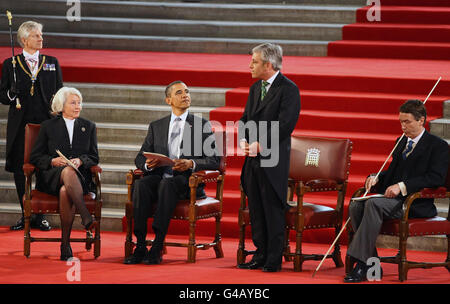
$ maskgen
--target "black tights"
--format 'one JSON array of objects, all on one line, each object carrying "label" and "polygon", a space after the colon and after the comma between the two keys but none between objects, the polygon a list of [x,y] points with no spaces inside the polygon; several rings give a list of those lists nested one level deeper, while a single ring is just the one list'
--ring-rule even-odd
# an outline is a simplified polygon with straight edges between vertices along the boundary
[{"label": "black tights", "polygon": [[61,172],[60,181],[62,185],[60,189],[59,196],[61,228],[61,236],[62,240],[61,244],[64,248],[70,245],[70,235],[76,211],[80,214],[83,226],[85,226],[93,220],[93,219],[85,204],[83,197],[83,189],[75,171],[71,167],[67,167]]}]

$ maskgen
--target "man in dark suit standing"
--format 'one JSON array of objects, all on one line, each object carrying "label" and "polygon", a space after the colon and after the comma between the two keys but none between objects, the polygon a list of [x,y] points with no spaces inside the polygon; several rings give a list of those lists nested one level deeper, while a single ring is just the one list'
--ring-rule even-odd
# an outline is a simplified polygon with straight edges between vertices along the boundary
[{"label": "man in dark suit standing", "polygon": [[[393,159],[388,169],[380,173],[379,178],[375,179],[376,175],[370,175],[366,180],[365,187],[376,193],[384,194],[384,197],[369,199],[365,201],[352,201],[349,206],[349,212],[353,229],[356,233],[346,253],[357,262],[353,270],[345,277],[344,282],[355,283],[367,280],[367,260],[371,257],[377,257],[376,240],[384,220],[399,218],[403,215],[402,205],[407,195],[419,191],[424,188],[435,188],[445,184],[449,159],[449,151],[448,144],[443,140],[427,132],[424,127],[426,120],[426,108],[420,100],[408,100],[399,109],[399,118],[404,136],[393,153]],[[409,217],[423,218],[436,216],[437,212],[433,199],[418,199],[411,205]]]},{"label": "man in dark suit standing", "polygon": [[246,156],[241,175],[241,184],[248,198],[253,243],[257,249],[255,254],[250,262],[237,265],[242,269],[261,269],[268,272],[275,272],[281,269],[285,230],[285,211],[286,207],[290,153],[291,134],[294,129],[298,119],[300,110],[300,99],[299,90],[296,84],[281,74],[282,56],[282,50],[280,46],[269,43],[254,47],[252,51],[252,58],[249,66],[251,70],[252,78],[259,79],[250,88],[248,99],[243,115],[240,120],[240,145]]},{"label": "man in dark suit standing", "polygon": [[[17,39],[23,50],[22,54],[15,56],[16,67],[14,71],[11,57],[3,61],[0,91],[0,102],[9,106],[7,129],[6,160],[5,170],[13,173],[17,192],[22,211],[22,217],[15,225],[11,226],[11,230],[20,230],[24,228],[22,199],[25,191],[25,179],[22,167],[24,159],[24,142],[25,124],[30,123],[40,123],[50,118],[51,98],[63,86],[62,73],[57,59],[40,53],[43,46],[42,29],[42,24],[32,21],[27,21],[18,28]],[[52,229],[42,215],[38,215],[33,219],[31,224],[33,228],[39,228],[44,231]]]},{"label": "man in dark suit standing", "polygon": [[[142,262],[146,264],[161,264],[163,244],[168,228],[171,217],[179,200],[188,198],[190,194],[188,179],[193,171],[208,170],[215,170],[219,168],[220,160],[215,147],[214,135],[209,122],[203,118],[193,115],[188,112],[191,102],[189,89],[182,81],[175,81],[168,85],[165,92],[166,96],[165,102],[172,107],[172,113],[164,118],[151,122],[148,131],[146,138],[135,160],[136,167],[144,172],[144,177],[136,181],[133,194],[134,233],[137,239],[137,244],[133,254],[124,260],[124,264],[137,264]],[[152,204],[157,204],[152,227],[156,237],[149,252],[146,247],[147,221],[151,210]],[[147,159],[142,152],[152,152],[165,155],[175,160],[174,167],[158,166],[158,161]],[[203,186],[197,188],[197,197],[205,196]]]}]

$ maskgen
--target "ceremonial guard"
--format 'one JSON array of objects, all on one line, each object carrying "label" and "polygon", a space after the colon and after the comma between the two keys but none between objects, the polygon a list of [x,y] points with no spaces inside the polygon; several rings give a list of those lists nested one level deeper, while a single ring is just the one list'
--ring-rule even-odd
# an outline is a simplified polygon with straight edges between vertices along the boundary
[{"label": "ceremonial guard", "polygon": [[[0,89],[0,100],[2,104],[9,106],[6,145],[6,159],[5,170],[14,173],[14,179],[20,205],[22,209],[22,217],[15,225],[11,226],[11,230],[20,230],[24,228],[22,199],[25,191],[25,179],[22,167],[24,160],[24,139],[25,127],[27,123],[35,123],[39,124],[45,120],[51,118],[50,111],[52,98],[59,88],[63,87],[62,73],[57,59],[40,53],[43,46],[42,24],[32,21],[27,21],[20,26],[17,33],[17,39],[24,51],[15,57],[13,48],[13,57],[7,59],[3,62]],[[50,225],[40,214],[31,220],[31,226],[45,231],[51,229]]]}]

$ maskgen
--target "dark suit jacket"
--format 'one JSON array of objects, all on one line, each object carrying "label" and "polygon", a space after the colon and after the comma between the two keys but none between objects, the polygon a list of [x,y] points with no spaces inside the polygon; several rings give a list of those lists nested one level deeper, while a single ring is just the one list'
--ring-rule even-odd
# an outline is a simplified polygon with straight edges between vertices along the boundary
[{"label": "dark suit jacket", "polygon": [[[261,122],[268,122],[275,121],[279,122],[279,156],[278,163],[272,167],[263,167],[267,177],[282,202],[286,202],[287,194],[291,140],[291,135],[299,118],[300,108],[300,96],[298,86],[280,73],[273,82],[263,101],[261,101],[261,81],[257,81],[251,86],[246,106],[243,114],[240,120],[245,124],[250,121],[254,121],[257,125]],[[270,135],[271,125],[269,122],[269,130],[259,130],[257,139],[261,144],[261,139],[267,135],[268,143],[269,148],[273,140]],[[246,192],[245,182],[248,177],[245,171],[245,163],[244,164],[241,176],[241,183]],[[251,139],[248,132],[245,134],[247,142],[251,144]],[[271,157],[258,155],[259,160],[266,158],[266,160]],[[247,156],[245,162],[249,160]]]},{"label": "dark suit jacket", "polygon": [[[16,102],[9,99],[7,93],[14,79],[13,75],[12,58],[8,58],[3,62],[0,89],[0,102],[9,106],[7,130],[6,165],[6,171],[14,171],[14,164],[10,164],[11,156],[19,151],[14,142],[20,128],[23,128],[27,122],[24,122],[24,115],[31,103],[30,90],[32,83],[30,77],[23,71],[16,58],[16,70],[17,88],[20,92],[19,97],[22,108],[20,110],[16,109]],[[35,90],[39,90],[40,95],[46,108],[45,110],[48,114],[47,119],[51,118],[50,112],[51,108],[51,100],[54,94],[63,86],[62,73],[58,61],[55,57],[40,54],[38,67],[40,67],[45,56],[44,65],[37,77],[35,85]],[[19,57],[25,69],[30,72],[25,60],[23,53],[15,57]],[[54,69],[49,66],[45,66],[45,64],[51,65]],[[24,143],[15,143],[19,145]]]},{"label": "dark suit jacket", "polygon": [[[188,113],[186,120],[183,133],[183,137],[181,145],[181,152],[180,159],[193,159],[196,165],[195,171],[208,170],[215,170],[219,168],[220,158],[217,153],[214,137],[209,122],[204,119]],[[142,170],[145,175],[152,174],[156,174],[162,176],[169,167],[157,167],[150,171],[145,170],[145,165],[146,159],[142,152],[152,152],[169,156],[168,145],[168,134],[171,114],[161,119],[151,122],[149,126],[147,135],[135,160],[136,167]],[[182,172],[173,171],[174,175],[182,174],[188,178],[192,174],[192,169]],[[204,196],[203,185],[197,189],[197,196]],[[213,153],[209,153],[202,148],[204,144],[212,149]]]},{"label": "dark suit jacket", "polygon": [[60,156],[56,153],[56,149],[60,150],[67,158],[80,158],[83,164],[79,167],[79,171],[83,174],[86,184],[83,184],[84,191],[91,190],[91,185],[92,177],[90,171],[90,167],[97,165],[99,161],[95,123],[82,118],[77,118],[74,125],[72,144],[71,146],[68,133],[63,117],[60,115],[42,123],[39,134],[30,156],[30,162],[38,168],[37,179],[37,188],[42,191],[52,194],[58,194],[59,188],[59,178],[63,167],[51,167],[51,159]]},{"label": "dark suit jacket", "polygon": [[[425,131],[423,135],[412,152],[405,161],[402,181],[406,184],[407,192],[409,194],[419,191],[424,188],[433,188],[445,185],[449,159],[449,148],[447,143],[443,140]],[[379,178],[379,182],[375,185],[374,190],[379,193],[384,193],[386,188],[400,181],[395,181],[394,173],[402,161],[402,152],[405,148],[407,142],[407,138],[403,137],[394,152],[392,161],[388,169],[380,173]],[[433,199],[417,199],[411,206],[410,213],[410,217],[434,217],[437,213],[436,208],[433,203]]]}]

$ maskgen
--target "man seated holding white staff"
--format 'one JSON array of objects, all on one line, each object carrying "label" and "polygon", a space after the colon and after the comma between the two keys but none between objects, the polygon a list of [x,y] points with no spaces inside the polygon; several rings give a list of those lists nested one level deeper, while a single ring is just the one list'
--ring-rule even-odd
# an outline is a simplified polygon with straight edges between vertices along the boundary
[{"label": "man seated holding white staff", "polygon": [[[399,109],[399,119],[404,136],[393,153],[393,159],[388,169],[380,173],[377,179],[375,173],[366,178],[365,187],[373,192],[383,194],[384,197],[371,198],[364,201],[352,201],[349,206],[349,214],[355,235],[347,250],[347,255],[356,260],[356,264],[353,270],[345,277],[344,282],[355,283],[367,280],[367,268],[366,261],[371,257],[377,257],[376,240],[384,220],[400,218],[403,214],[402,205],[407,195],[419,191],[424,188],[435,188],[445,184],[449,158],[449,151],[448,144],[443,140],[427,132],[424,127],[426,120],[426,108],[420,100],[407,100]],[[410,207],[409,218],[426,218],[436,216],[437,212],[433,199],[416,199]]]}]

